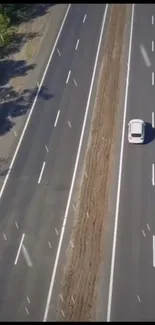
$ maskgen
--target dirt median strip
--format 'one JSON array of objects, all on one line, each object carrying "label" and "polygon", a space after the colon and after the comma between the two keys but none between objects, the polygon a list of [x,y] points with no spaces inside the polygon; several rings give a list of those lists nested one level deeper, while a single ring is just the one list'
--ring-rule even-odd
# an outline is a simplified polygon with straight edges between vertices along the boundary
[{"label": "dirt median strip", "polygon": [[59,305],[61,312],[58,318],[65,321],[82,321],[95,320],[95,306],[98,288],[97,289],[99,267],[103,253],[103,247],[101,247],[102,239],[104,232],[106,216],[106,201],[107,185],[111,147],[114,135],[114,127],[119,99],[120,73],[121,67],[121,59],[123,44],[123,38],[127,12],[127,5],[117,4],[111,7],[110,18],[105,41],[103,60],[100,75],[94,113],[92,126],[85,161],[84,171],[79,195],[78,206],[75,218],[75,222],[72,233],[72,247],[68,249],[68,257],[66,265],[61,293],[63,297],[63,301],[60,299]]}]

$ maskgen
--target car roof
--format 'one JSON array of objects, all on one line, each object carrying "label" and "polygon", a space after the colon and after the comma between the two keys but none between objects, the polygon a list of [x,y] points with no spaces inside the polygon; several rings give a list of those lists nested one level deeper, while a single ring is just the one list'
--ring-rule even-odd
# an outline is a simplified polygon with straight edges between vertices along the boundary
[{"label": "car roof", "polygon": [[137,133],[141,134],[142,132],[143,123],[145,123],[141,120],[132,120],[131,122],[130,120],[131,132],[132,133],[139,134]]}]

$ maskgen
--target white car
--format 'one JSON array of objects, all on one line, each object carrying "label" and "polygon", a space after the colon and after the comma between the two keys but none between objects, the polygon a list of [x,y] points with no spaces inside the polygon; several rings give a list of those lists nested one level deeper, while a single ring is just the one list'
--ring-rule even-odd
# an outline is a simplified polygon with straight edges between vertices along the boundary
[{"label": "white car", "polygon": [[128,125],[128,139],[129,143],[138,144],[139,144],[144,142],[145,134],[145,124],[143,120],[139,119],[134,119],[130,121]]}]

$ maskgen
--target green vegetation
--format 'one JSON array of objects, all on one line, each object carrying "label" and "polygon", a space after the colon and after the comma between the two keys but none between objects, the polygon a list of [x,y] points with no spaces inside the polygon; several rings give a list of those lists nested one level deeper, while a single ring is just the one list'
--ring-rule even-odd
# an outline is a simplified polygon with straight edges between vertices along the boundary
[{"label": "green vegetation", "polygon": [[29,5],[23,4],[0,4],[0,49],[1,51],[5,49],[10,43],[12,39],[13,31],[14,30],[13,25],[16,24],[21,21],[24,17]]},{"label": "green vegetation", "polygon": [[[9,53],[10,49],[12,51],[15,44],[15,48],[22,43],[22,38],[21,36],[17,35],[17,30],[18,30],[17,26],[22,22],[27,22],[30,20],[35,19],[39,16],[41,16],[45,14],[51,5],[52,4],[31,4],[15,3],[17,4],[11,3],[13,4],[0,4],[0,55],[2,58],[3,54]],[[21,37],[21,43],[20,41],[20,37]],[[23,38],[24,40],[24,36],[23,34]]]},{"label": "green vegetation", "polygon": [[6,47],[8,45],[10,41],[11,31],[10,25],[10,21],[9,17],[8,17],[4,14],[1,12],[0,13],[0,48]]},{"label": "green vegetation", "polygon": [[18,5],[13,4],[9,4],[3,5],[5,4],[0,4],[0,50],[2,50],[6,48],[9,44],[11,40],[12,32],[13,34],[12,23],[12,19],[15,18],[15,14],[17,10],[18,9],[14,7]]}]

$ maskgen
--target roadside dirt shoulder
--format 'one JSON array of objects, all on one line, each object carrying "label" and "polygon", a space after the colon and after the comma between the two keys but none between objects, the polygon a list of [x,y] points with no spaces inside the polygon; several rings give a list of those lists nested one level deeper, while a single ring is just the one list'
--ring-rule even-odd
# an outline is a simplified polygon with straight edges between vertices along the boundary
[{"label": "roadside dirt shoulder", "polygon": [[60,308],[63,312],[59,318],[66,321],[82,321],[95,320],[96,308],[96,300],[98,292],[99,268],[103,258],[103,240],[106,227],[107,195],[109,165],[111,157],[111,148],[113,140],[115,136],[114,131],[115,120],[118,108],[119,100],[120,82],[121,59],[123,44],[123,38],[127,12],[127,5],[118,4],[111,7],[110,18],[106,36],[102,63],[96,99],[93,119],[85,162],[83,177],[80,190],[77,210],[75,218],[75,222],[72,233],[72,239],[73,247],[68,249],[68,258],[66,265],[61,293],[63,297],[64,302],[60,301]]}]

